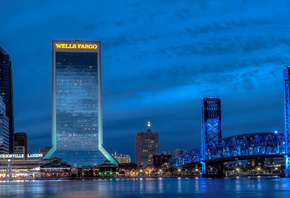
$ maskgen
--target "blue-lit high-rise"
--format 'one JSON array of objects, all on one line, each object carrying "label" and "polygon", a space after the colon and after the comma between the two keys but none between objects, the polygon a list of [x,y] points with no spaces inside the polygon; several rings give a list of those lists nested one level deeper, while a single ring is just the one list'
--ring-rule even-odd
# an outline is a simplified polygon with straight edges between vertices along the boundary
[{"label": "blue-lit high-rise", "polygon": [[52,75],[53,79],[52,90],[53,90],[52,97],[53,102],[52,107],[52,141],[53,147],[47,154],[45,158],[57,157],[62,158],[66,162],[74,166],[95,166],[100,164],[107,159],[113,163],[117,163],[111,155],[104,149],[103,144],[102,114],[101,85],[101,43],[98,41],[52,41]]},{"label": "blue-lit high-rise", "polygon": [[8,117],[9,121],[9,153],[13,153],[14,149],[14,110],[13,105],[14,107],[13,98],[13,77],[11,63],[10,57],[8,53],[2,48],[0,46],[0,97],[1,95],[6,106],[6,116]]},{"label": "blue-lit high-rise", "polygon": [[0,95],[0,154],[5,154],[9,153],[9,120],[7,116],[6,115],[6,106],[4,102],[3,101],[2,97]]}]

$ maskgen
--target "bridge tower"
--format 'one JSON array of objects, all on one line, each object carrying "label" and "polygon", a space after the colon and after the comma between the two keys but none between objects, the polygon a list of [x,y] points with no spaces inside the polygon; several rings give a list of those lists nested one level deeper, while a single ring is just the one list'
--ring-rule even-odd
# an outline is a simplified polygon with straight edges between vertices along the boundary
[{"label": "bridge tower", "polygon": [[290,160],[289,162],[290,145],[290,104],[290,66],[284,68],[284,103],[285,129],[284,135],[285,139],[285,175],[289,177],[290,171]]},{"label": "bridge tower", "polygon": [[[202,158],[201,161],[206,160],[206,144],[210,143],[214,143],[222,138],[221,123],[221,98],[217,97],[203,97],[201,101],[201,150],[201,154]],[[207,171],[206,168],[206,164],[202,162],[202,175],[206,175]]]}]

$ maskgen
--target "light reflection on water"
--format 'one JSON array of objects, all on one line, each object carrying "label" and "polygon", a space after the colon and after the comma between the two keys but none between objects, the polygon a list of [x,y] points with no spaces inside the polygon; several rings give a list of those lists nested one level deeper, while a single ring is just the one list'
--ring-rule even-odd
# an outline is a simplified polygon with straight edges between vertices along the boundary
[{"label": "light reflection on water", "polygon": [[34,197],[39,198],[48,197],[59,198],[63,197],[67,198],[84,197],[102,197],[106,198],[119,197],[200,197],[206,198],[211,197],[219,198],[218,197],[228,198],[237,197],[242,198],[257,197],[261,197],[265,198],[270,197],[290,197],[290,178],[277,178],[263,177],[259,178],[249,177],[241,177],[239,178],[209,179],[200,178],[186,179],[179,178],[145,179],[124,179],[81,181],[20,181],[0,182],[0,197]]}]

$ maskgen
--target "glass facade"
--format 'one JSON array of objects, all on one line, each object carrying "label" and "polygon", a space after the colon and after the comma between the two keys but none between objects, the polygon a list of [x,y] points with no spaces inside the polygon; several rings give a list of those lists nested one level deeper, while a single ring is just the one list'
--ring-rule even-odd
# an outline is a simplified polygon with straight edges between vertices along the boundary
[{"label": "glass facade", "polygon": [[97,61],[97,53],[77,53],[57,52],[56,55],[56,134],[57,148],[60,150],[72,150],[76,148],[79,150],[95,150],[98,144],[98,106]]},{"label": "glass facade", "polygon": [[[88,45],[83,41],[53,41],[53,147],[44,158],[58,157],[61,158],[66,162],[74,166],[95,166],[102,163],[108,159],[113,163],[117,163],[102,146],[102,118],[101,105],[100,52],[100,46],[98,42],[92,46],[98,46],[98,48],[87,48],[93,45]],[[78,46],[83,48],[77,49]]]},{"label": "glass facade", "polygon": [[0,154],[8,154],[9,152],[9,120],[7,116],[6,115],[6,107],[1,96],[0,97]]},{"label": "glass facade", "polygon": [[12,72],[10,56],[0,47],[0,97],[1,95],[6,106],[6,116],[8,117],[9,121],[9,153],[13,153],[14,149],[14,118],[13,97],[13,83]]}]

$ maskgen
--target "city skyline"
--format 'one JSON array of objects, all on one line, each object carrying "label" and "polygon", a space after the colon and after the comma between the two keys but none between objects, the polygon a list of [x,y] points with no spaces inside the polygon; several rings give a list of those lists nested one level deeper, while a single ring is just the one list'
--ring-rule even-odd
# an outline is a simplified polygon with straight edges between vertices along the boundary
[{"label": "city skyline", "polygon": [[[222,97],[223,137],[244,133],[275,131],[284,131],[283,102],[283,68],[290,64],[289,47],[289,36],[285,33],[289,30],[288,13],[289,3],[282,1],[274,4],[269,1],[250,2],[242,1],[236,5],[224,6],[228,3],[222,2],[216,7],[215,1],[203,2],[161,2],[153,5],[149,2],[132,3],[128,1],[124,3],[117,2],[114,6],[98,2],[90,7],[88,2],[84,1],[81,5],[73,4],[71,10],[86,8],[89,12],[81,13],[76,17],[69,11],[54,7],[55,2],[35,2],[30,4],[26,2],[27,9],[22,9],[22,3],[16,4],[5,1],[0,9],[0,16],[6,19],[3,23],[4,31],[0,33],[0,45],[10,55],[14,74],[15,131],[27,131],[30,148],[35,151],[42,147],[51,146],[51,64],[50,41],[56,39],[102,40],[103,51],[102,56],[104,144],[110,153],[117,152],[134,156],[134,137],[136,132],[145,130],[147,120],[151,121],[153,130],[159,131],[159,140],[160,150],[174,150],[179,147],[188,150],[200,146],[200,97],[205,96]],[[44,13],[40,18],[30,19],[29,9],[35,10],[34,14]],[[116,10],[114,17],[105,15],[108,10]],[[13,9],[20,11],[14,14],[4,11]],[[99,12],[93,12],[98,5],[103,7]],[[101,18],[98,22],[88,19]],[[137,12],[143,10],[142,16]],[[125,8],[120,11],[118,6]],[[22,37],[16,37],[20,32]]]}]

